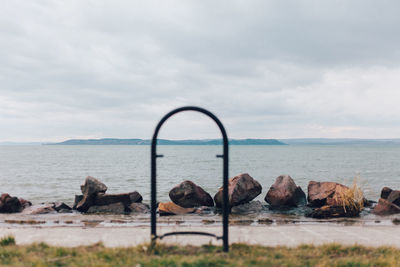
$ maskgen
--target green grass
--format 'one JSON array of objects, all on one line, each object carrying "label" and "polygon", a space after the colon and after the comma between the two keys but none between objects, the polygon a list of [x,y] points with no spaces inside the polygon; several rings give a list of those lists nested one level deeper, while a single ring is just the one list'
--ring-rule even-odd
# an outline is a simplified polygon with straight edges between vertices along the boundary
[{"label": "green grass", "polygon": [[7,236],[0,239],[0,246],[4,246],[15,245],[15,238],[12,236]]},{"label": "green grass", "polygon": [[26,246],[19,246],[11,244],[4,246],[0,246],[0,265],[21,266],[138,266],[255,266],[385,266],[398,266],[400,262],[400,249],[388,247],[371,248],[362,246],[345,246],[334,244],[320,246],[304,245],[294,248],[253,246],[242,244],[233,244],[229,253],[223,253],[219,247],[209,245],[200,247],[188,246],[175,246],[157,245],[152,251],[147,245],[125,248],[106,248],[100,244],[90,246],[70,248],[49,246],[43,243]]}]

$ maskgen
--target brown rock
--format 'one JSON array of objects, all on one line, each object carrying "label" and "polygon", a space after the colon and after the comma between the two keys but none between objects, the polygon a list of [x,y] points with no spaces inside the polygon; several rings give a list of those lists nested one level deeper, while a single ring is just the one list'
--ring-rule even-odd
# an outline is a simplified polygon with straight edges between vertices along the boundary
[{"label": "brown rock", "polygon": [[130,209],[132,213],[148,213],[150,212],[150,208],[149,205],[142,203],[132,203],[129,205],[129,209]]},{"label": "brown rock", "polygon": [[160,216],[161,215],[180,215],[184,214],[196,212],[194,211],[197,209],[193,208],[184,208],[179,206],[172,202],[168,202],[164,203],[159,203],[158,208]]},{"label": "brown rock", "polygon": [[203,206],[207,206],[214,207],[214,202],[212,198],[209,193],[208,193],[191,181],[186,180],[173,188],[169,193],[169,196],[174,203],[180,206],[185,208],[189,208]]},{"label": "brown rock", "polygon": [[5,193],[0,196],[0,213],[14,213],[19,212],[23,210],[23,207],[21,203],[17,197],[11,197],[9,194]]},{"label": "brown rock", "polygon": [[136,191],[133,192],[129,193],[128,192],[130,199],[131,203],[138,203],[142,202],[143,199],[140,193]]},{"label": "brown rock", "polygon": [[77,204],[76,208],[78,211],[85,212],[94,204],[94,197],[99,193],[105,193],[107,189],[107,187],[101,182],[95,178],[90,176],[88,176],[85,180],[85,184],[81,186],[81,190],[83,194],[83,197],[81,201]]},{"label": "brown rock", "polygon": [[126,206],[130,205],[131,201],[130,197],[128,193],[116,194],[106,194],[100,193],[96,195],[93,200],[93,205],[99,206],[112,204],[115,203],[121,202]]},{"label": "brown rock", "polygon": [[380,198],[377,205],[375,207],[372,211],[373,214],[378,215],[382,215],[380,216],[395,214],[400,213],[400,207],[394,204],[383,198]]},{"label": "brown rock", "polygon": [[[229,179],[228,191],[228,195],[229,205],[231,207],[246,203],[252,200],[260,194],[262,190],[262,186],[254,179],[249,175],[249,174],[245,173]],[[214,200],[217,207],[222,207],[223,194],[223,187],[221,187],[214,197]]]},{"label": "brown rock", "polygon": [[19,200],[23,208],[28,208],[26,207],[32,206],[32,203],[29,201],[22,198],[19,198]]},{"label": "brown rock", "polygon": [[70,206],[69,206],[63,202],[55,202],[54,204],[54,208],[57,212],[68,210],[72,210]]},{"label": "brown rock", "polygon": [[83,199],[83,195],[75,195],[74,204],[72,209],[75,210],[76,210],[78,203]]},{"label": "brown rock", "polygon": [[[338,183],[332,182],[320,182],[310,181],[308,185],[308,201],[310,206],[315,207],[321,207],[328,204],[329,201],[329,205],[334,206],[338,205],[340,203],[336,203],[336,199],[339,200],[340,193],[344,190],[348,189],[348,187]],[[335,196],[336,192],[339,194]]]},{"label": "brown rock", "polygon": [[90,206],[86,213],[103,213],[120,214],[124,214],[128,212],[130,212],[129,211],[122,202],[117,202],[119,203],[113,203],[108,205],[104,205],[98,206],[99,205]]},{"label": "brown rock", "polygon": [[306,216],[314,218],[324,219],[327,218],[350,217],[355,217],[359,216],[360,211],[356,209],[346,208],[342,206],[332,206],[326,205],[319,208],[314,209],[308,214]]},{"label": "brown rock", "polygon": [[307,201],[306,200],[306,196],[301,187],[298,187],[290,176],[286,175],[282,175],[277,177],[275,182],[270,188],[265,197],[265,201],[269,203],[272,206],[276,207],[283,206],[287,206],[296,207],[300,205],[305,205]]},{"label": "brown rock", "polygon": [[381,192],[381,198],[386,199],[388,198],[389,194],[393,191],[392,189],[388,187],[384,187]]}]

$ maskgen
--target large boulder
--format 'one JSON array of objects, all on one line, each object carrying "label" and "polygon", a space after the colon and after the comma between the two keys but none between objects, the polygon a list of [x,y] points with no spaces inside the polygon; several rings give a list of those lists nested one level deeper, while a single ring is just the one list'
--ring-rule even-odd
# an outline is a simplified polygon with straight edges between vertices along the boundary
[{"label": "large boulder", "polygon": [[291,177],[287,175],[282,175],[277,177],[274,184],[270,188],[265,197],[265,201],[269,203],[272,207],[279,207],[283,206],[296,207],[301,205],[305,205],[307,203],[306,196],[300,186],[297,186]]},{"label": "large boulder", "polygon": [[[244,173],[229,179],[228,192],[228,196],[229,206],[231,207],[235,206],[249,202],[259,195],[262,190],[262,186],[254,179],[248,174]],[[214,197],[214,200],[217,207],[222,207],[223,197],[223,187],[221,187]]]},{"label": "large boulder", "polygon": [[95,178],[90,176],[88,176],[85,180],[85,181],[84,185],[81,185],[81,189],[83,196],[82,200],[77,204],[76,209],[81,212],[86,212],[93,204],[95,196],[99,193],[105,193],[107,189],[107,186]]},{"label": "large boulder", "polygon": [[262,211],[263,210],[263,206],[261,202],[257,200],[258,201],[252,201],[247,203],[232,207],[231,212],[233,214],[243,214],[258,213]]},{"label": "large boulder", "polygon": [[116,202],[118,203],[114,203],[106,205],[96,205],[90,206],[86,213],[105,213],[120,214],[124,214],[130,212],[130,210],[126,208],[126,206],[121,202]]},{"label": "large boulder", "polygon": [[158,208],[160,216],[167,215],[181,215],[189,213],[192,213],[196,211],[196,208],[184,208],[179,206],[172,202],[167,202],[165,203],[159,203]]},{"label": "large boulder", "polygon": [[203,206],[210,206],[210,207],[214,206],[214,202],[211,195],[191,181],[186,180],[176,186],[170,190],[169,195],[170,199],[176,204],[180,206],[185,208],[189,208]]},{"label": "large boulder", "polygon": [[337,202],[338,198],[343,191],[348,189],[348,187],[338,183],[334,182],[320,182],[310,181],[308,185],[308,195],[307,199],[308,199],[309,206],[314,207],[321,207],[326,205],[335,206],[336,202]]},{"label": "large boulder", "polygon": [[384,187],[381,191],[381,198],[386,199],[388,198],[389,194],[393,191],[392,189],[388,187]]},{"label": "large boulder", "polygon": [[310,213],[306,214],[307,217],[309,217],[321,219],[331,218],[346,217],[355,217],[359,216],[360,210],[356,208],[348,208],[350,207],[345,208],[344,206],[334,206],[324,205],[324,206],[317,208],[313,209]]},{"label": "large boulder", "polygon": [[20,201],[17,197],[11,197],[9,194],[5,193],[1,195],[0,200],[0,213],[12,213],[21,212],[23,209],[24,208]]},{"label": "large boulder", "polygon": [[93,201],[93,205],[101,206],[102,205],[107,205],[120,202],[125,204],[123,205],[128,206],[132,203],[140,202],[142,201],[142,197],[139,193],[135,191],[135,192],[116,194],[109,194],[99,193],[94,197]]}]

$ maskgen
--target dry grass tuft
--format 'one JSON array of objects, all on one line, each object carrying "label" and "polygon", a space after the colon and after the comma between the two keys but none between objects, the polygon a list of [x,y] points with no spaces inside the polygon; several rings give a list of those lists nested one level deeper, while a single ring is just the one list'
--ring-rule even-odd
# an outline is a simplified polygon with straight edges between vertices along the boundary
[{"label": "dry grass tuft", "polygon": [[340,188],[340,190],[337,190],[334,196],[333,197],[334,200],[338,205],[343,206],[345,212],[347,212],[347,210],[356,211],[360,212],[364,207],[364,201],[365,199],[362,191],[358,184],[359,179],[355,178],[352,185],[348,188]]}]

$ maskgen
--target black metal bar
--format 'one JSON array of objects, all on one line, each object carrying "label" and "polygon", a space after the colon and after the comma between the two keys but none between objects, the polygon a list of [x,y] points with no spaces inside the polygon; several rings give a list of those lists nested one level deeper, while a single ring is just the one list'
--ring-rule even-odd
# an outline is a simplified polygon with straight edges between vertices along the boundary
[{"label": "black metal bar", "polygon": [[214,237],[218,240],[223,238],[217,235],[205,232],[189,231],[182,232],[178,231],[179,232],[170,232],[163,235],[157,237],[160,239],[160,240],[167,236],[176,235],[201,235]]},{"label": "black metal bar", "polygon": [[[193,106],[187,106],[173,110],[165,115],[156,126],[153,136],[151,146],[151,242],[153,246],[158,238],[162,238],[166,236],[177,234],[195,234],[211,236],[215,236],[216,235],[202,232],[173,232],[165,234],[161,236],[157,236],[156,227],[157,220],[156,217],[157,202],[156,193],[156,159],[161,155],[157,155],[156,147],[157,145],[157,139],[161,126],[172,116],[183,111],[196,111],[204,114],[211,118],[218,126],[221,132],[223,140],[223,155],[217,155],[217,157],[223,158],[223,203],[222,207],[223,213],[223,233],[222,237],[223,241],[223,249],[225,252],[229,252],[228,228],[229,222],[229,218],[228,189],[229,153],[229,147],[228,138],[224,127],[218,118],[212,113],[202,108]],[[221,237],[217,237],[217,239],[221,239]]]}]

